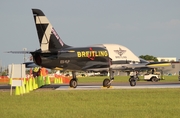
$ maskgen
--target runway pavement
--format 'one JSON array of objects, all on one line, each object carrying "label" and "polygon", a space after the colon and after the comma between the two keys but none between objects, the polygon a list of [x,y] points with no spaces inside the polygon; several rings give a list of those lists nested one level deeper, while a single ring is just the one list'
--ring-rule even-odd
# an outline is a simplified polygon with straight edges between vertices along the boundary
[{"label": "runway pavement", "polygon": [[[48,89],[57,90],[96,90],[100,89],[98,90],[109,89],[142,89],[149,88],[147,89],[154,88],[180,88],[180,82],[178,81],[176,82],[137,82],[136,86],[130,86],[129,82],[113,82],[111,87],[109,88],[102,87],[102,83],[98,82],[99,83],[78,83],[80,84],[76,87],[78,88],[70,88],[68,84],[54,84],[42,86],[42,87],[37,90],[44,90]],[[1,83],[0,88],[0,90],[10,90],[10,85],[4,84],[6,85],[2,85]],[[15,88],[14,86],[13,89]]]},{"label": "runway pavement", "polygon": [[142,82],[144,83],[140,83],[138,84],[137,82],[137,85],[132,87],[132,86],[129,85],[129,83],[123,83],[119,84],[117,83],[113,84],[110,88],[104,87],[103,86],[99,84],[95,85],[86,85],[80,84],[82,85],[77,86],[77,88],[71,88],[67,85],[60,86],[54,90],[96,90],[111,89],[144,89],[149,88],[147,89],[154,88],[180,88],[180,83],[178,82],[164,83],[160,82],[162,83],[158,82],[160,83],[146,83]]}]

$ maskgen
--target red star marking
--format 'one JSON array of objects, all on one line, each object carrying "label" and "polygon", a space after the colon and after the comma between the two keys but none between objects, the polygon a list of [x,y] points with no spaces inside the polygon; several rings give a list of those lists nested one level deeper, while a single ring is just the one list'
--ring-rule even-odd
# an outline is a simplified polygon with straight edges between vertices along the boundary
[{"label": "red star marking", "polygon": [[89,49],[90,51],[88,55],[88,57],[90,60],[94,60],[95,58],[95,54],[92,48],[90,47]]}]

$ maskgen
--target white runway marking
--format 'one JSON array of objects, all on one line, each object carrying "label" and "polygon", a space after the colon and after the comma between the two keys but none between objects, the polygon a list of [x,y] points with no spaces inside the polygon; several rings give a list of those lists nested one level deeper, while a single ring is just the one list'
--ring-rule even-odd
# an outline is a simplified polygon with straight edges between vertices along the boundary
[{"label": "white runway marking", "polygon": [[110,88],[106,88],[101,86],[77,86],[77,88],[71,88],[68,86],[61,86],[58,88],[54,90],[96,90],[100,89],[98,90],[103,89],[101,90],[106,89],[141,89],[145,88],[143,89],[150,88],[180,88],[180,85],[138,85],[133,87],[129,86],[111,86]]}]

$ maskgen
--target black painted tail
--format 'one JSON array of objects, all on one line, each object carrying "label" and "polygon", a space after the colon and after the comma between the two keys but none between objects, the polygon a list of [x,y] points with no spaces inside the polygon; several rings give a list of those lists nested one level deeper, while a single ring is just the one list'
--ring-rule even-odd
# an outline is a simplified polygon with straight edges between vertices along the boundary
[{"label": "black painted tail", "polygon": [[42,51],[45,51],[57,49],[61,49],[66,47],[70,47],[64,43],[53,27],[45,15],[41,10],[37,9],[32,9],[33,14],[34,18],[34,20],[36,27],[39,40],[40,46]]}]

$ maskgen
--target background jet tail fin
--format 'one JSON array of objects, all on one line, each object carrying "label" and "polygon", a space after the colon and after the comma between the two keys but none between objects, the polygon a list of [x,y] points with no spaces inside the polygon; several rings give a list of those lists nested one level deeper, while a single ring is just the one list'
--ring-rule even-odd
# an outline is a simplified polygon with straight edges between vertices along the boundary
[{"label": "background jet tail fin", "polygon": [[41,10],[37,9],[32,9],[33,14],[34,18],[34,20],[36,27],[39,40],[40,46],[42,51],[49,50],[59,49],[67,47],[70,47],[64,43],[60,37],[51,24],[45,15]]}]

